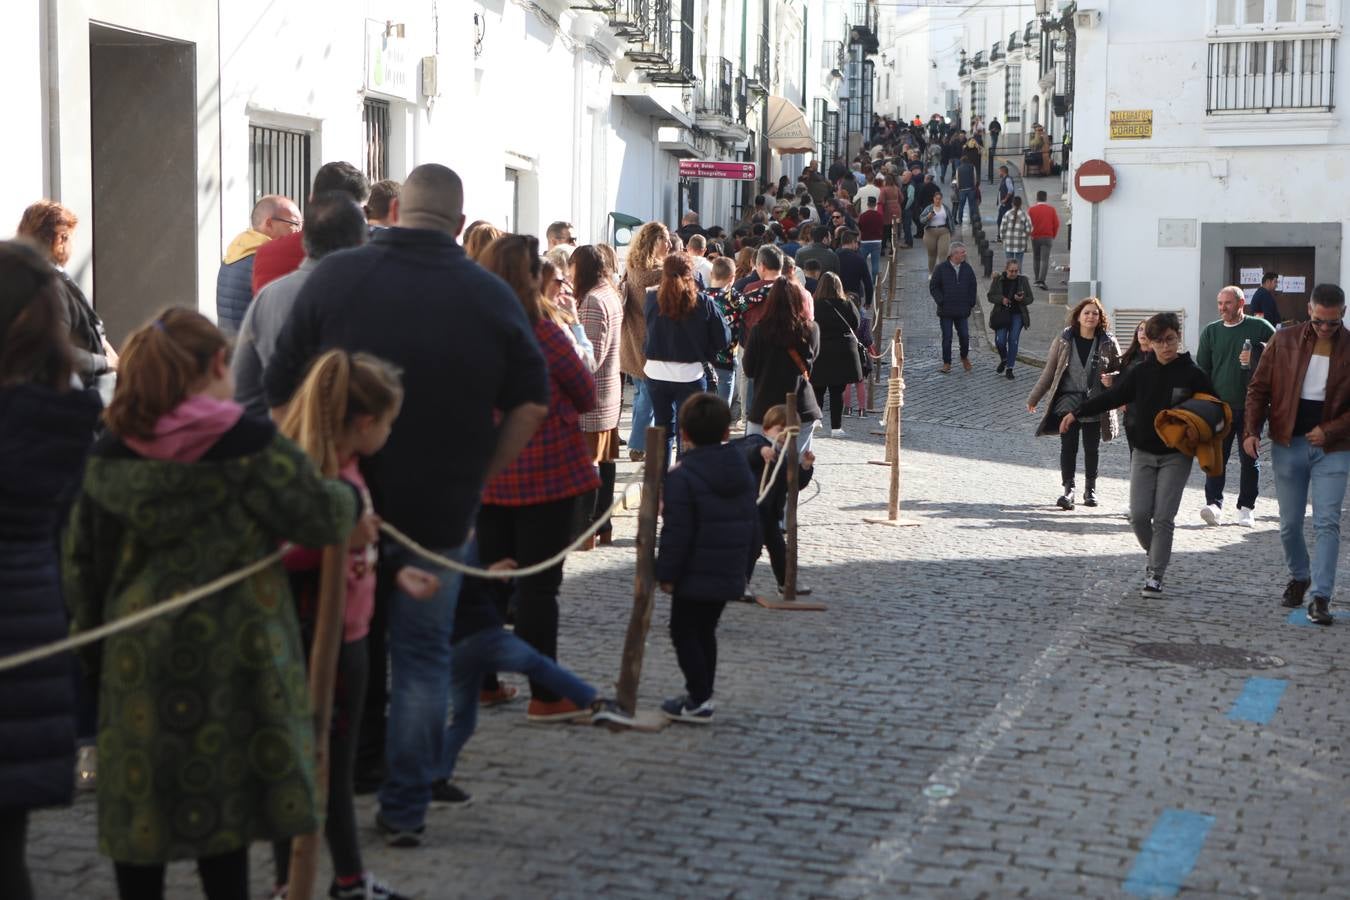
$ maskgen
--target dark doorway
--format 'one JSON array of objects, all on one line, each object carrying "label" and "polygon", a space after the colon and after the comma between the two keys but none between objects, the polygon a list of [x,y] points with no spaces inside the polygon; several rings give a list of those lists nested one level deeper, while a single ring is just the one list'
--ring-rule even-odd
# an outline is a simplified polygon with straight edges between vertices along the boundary
[{"label": "dark doorway", "polygon": [[93,220],[93,301],[103,319],[115,344],[163,307],[175,304],[197,309],[197,263],[196,45],[91,23],[90,38],[91,129]]},{"label": "dark doorway", "polygon": [[1314,286],[1315,265],[1315,250],[1311,247],[1283,247],[1279,248],[1229,248],[1231,284],[1240,285],[1249,296],[1259,285],[1259,278],[1254,272],[1277,272],[1281,277],[1275,294],[1283,322],[1300,322],[1308,319],[1307,304]]}]

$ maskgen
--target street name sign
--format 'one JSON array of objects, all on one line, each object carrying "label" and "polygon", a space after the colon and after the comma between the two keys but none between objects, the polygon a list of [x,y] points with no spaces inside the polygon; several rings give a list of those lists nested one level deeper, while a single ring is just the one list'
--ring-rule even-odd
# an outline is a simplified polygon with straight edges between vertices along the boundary
[{"label": "street name sign", "polygon": [[714,178],[740,180],[755,180],[757,175],[757,165],[753,162],[724,162],[682,159],[679,162],[679,176],[685,178]]}]

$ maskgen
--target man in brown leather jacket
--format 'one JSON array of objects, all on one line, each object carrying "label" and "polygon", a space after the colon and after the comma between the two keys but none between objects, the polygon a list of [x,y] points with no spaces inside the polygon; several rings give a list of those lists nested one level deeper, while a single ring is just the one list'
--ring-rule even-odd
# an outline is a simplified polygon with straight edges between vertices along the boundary
[{"label": "man in brown leather jacket", "polygon": [[[1339,542],[1339,525],[1350,466],[1350,337],[1344,325],[1345,295],[1339,285],[1319,284],[1313,290],[1307,323],[1278,331],[1268,346],[1248,387],[1243,451],[1256,457],[1263,423],[1269,418],[1272,457],[1280,515],[1280,533],[1290,577],[1282,600],[1284,607],[1300,608],[1310,587],[1312,598],[1307,605],[1307,620],[1320,625],[1332,625],[1329,603],[1333,593]],[[1305,504],[1312,499],[1315,540],[1311,561],[1304,535]]]}]

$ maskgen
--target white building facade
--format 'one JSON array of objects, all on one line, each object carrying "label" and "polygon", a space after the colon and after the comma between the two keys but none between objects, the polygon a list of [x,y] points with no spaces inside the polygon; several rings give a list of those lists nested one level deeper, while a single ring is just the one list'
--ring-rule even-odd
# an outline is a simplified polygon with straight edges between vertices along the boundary
[{"label": "white building facade", "polygon": [[960,105],[958,65],[964,34],[961,7],[934,6],[914,9],[882,7],[881,62],[877,74],[877,110],[900,121],[909,121],[917,114],[926,122],[934,112],[950,117]]},{"label": "white building facade", "polygon": [[1341,0],[1213,0],[1186,5],[1158,0],[1093,0],[1078,4],[1073,165],[1102,158],[1116,169],[1117,188],[1097,209],[1095,270],[1090,205],[1074,194],[1070,298],[1097,293],[1116,310],[1179,310],[1185,317],[1183,338],[1193,346],[1203,325],[1215,319],[1215,295],[1226,284],[1255,288],[1261,269],[1282,274],[1277,300],[1285,318],[1303,318],[1311,287],[1324,280],[1344,284],[1350,275],[1342,250],[1350,190],[1350,127],[1335,105],[1347,93],[1350,62],[1342,36],[1343,12]]},{"label": "white building facade", "polygon": [[[80,217],[69,268],[93,298],[116,341],[165,304],[187,304],[214,316],[216,271],[223,249],[247,224],[252,205],[263,193],[282,193],[304,203],[314,173],[325,161],[350,160],[372,179],[401,179],[420,162],[442,162],[458,171],[466,183],[466,214],[511,230],[540,234],[552,220],[570,220],[582,241],[614,240],[620,221],[657,219],[674,226],[691,207],[709,224],[731,224],[757,192],[753,182],[680,179],[681,159],[753,161],[763,182],[796,175],[815,157],[843,155],[848,139],[848,78],[853,78],[855,130],[870,116],[870,83],[864,100],[861,69],[875,41],[876,3],[827,0],[333,0],[324,4],[205,0],[144,3],[133,0],[50,0],[6,5],[0,16],[11,46],[0,62],[9,84],[15,134],[30,136],[0,150],[8,176],[0,188],[0,210],[15,224],[26,205],[43,196],[64,202]],[[810,152],[778,154],[767,134],[769,97],[780,97],[801,112]],[[824,142],[830,112],[841,125]]]}]

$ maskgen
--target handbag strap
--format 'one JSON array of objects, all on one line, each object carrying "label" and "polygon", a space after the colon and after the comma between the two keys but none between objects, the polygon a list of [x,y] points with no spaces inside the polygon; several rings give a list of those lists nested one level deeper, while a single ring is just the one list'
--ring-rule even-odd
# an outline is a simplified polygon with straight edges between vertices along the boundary
[{"label": "handbag strap", "polygon": [[830,309],[846,328],[846,332],[855,344],[860,344],[860,340],[852,327],[833,304],[827,304]]},{"label": "handbag strap", "polygon": [[809,381],[810,375],[802,357],[795,347],[788,349],[788,354],[797,366],[802,378]]}]

